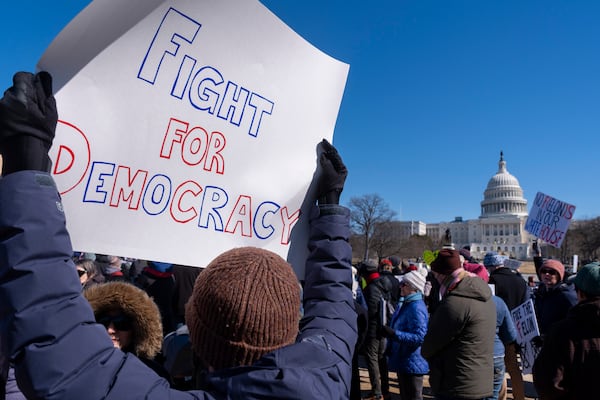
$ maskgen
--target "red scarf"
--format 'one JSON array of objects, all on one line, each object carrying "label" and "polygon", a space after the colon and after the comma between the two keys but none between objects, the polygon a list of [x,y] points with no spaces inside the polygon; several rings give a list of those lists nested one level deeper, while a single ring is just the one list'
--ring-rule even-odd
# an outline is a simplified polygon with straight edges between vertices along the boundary
[{"label": "red scarf", "polygon": [[369,284],[374,280],[380,277],[380,275],[378,272],[374,272],[365,277],[365,280],[368,285]]}]

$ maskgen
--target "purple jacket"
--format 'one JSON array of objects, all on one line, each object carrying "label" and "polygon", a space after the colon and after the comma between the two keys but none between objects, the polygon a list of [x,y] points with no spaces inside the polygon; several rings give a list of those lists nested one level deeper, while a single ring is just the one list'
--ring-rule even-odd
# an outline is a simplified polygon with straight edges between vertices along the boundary
[{"label": "purple jacket", "polygon": [[310,252],[305,271],[304,304],[305,314],[296,343],[268,354],[252,366],[219,371],[208,376],[209,391],[180,392],[170,389],[167,381],[159,377],[134,356],[114,348],[103,326],[95,323],[91,308],[80,293],[81,287],[71,259],[72,249],[60,198],[49,174],[23,170],[0,179],[0,320],[1,336],[7,338],[8,353],[14,361],[17,379],[24,394],[31,397],[50,399],[254,399],[305,399],[316,398],[339,399],[348,398],[351,378],[351,360],[357,337],[356,318],[351,290],[351,249],[349,243],[349,211],[343,207],[331,205],[315,207],[311,216]]}]

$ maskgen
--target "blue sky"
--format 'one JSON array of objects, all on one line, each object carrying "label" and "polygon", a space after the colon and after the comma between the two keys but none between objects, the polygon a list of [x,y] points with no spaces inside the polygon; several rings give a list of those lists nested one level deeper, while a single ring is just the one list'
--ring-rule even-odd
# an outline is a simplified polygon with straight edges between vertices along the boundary
[{"label": "blue sky", "polygon": [[[375,193],[380,195],[402,220],[418,220],[431,223],[453,220],[457,215],[467,219],[478,218],[487,182],[497,172],[500,150],[504,152],[508,171],[518,178],[530,207],[536,193],[540,191],[576,206],[575,219],[600,217],[600,159],[600,2],[576,0],[489,0],[485,1],[375,0],[369,2],[350,0],[262,0],[264,4],[302,36],[324,52],[351,65],[333,141],[350,169],[342,200],[345,204],[353,196]],[[4,38],[0,43],[0,85],[10,87],[13,71],[34,69],[37,61],[53,38],[90,1],[70,0],[54,2],[22,1],[5,3],[0,18],[0,30]]]}]

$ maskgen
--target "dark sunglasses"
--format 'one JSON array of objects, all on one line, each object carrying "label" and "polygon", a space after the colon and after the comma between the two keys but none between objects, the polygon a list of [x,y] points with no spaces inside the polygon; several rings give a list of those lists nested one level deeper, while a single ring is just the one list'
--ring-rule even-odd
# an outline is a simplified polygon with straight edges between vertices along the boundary
[{"label": "dark sunglasses", "polygon": [[115,316],[101,316],[97,318],[97,322],[101,324],[107,329],[112,323],[115,330],[124,331],[128,331],[132,329],[132,320],[128,317],[124,315],[119,315]]},{"label": "dark sunglasses", "polygon": [[542,275],[547,274],[554,275],[558,276],[559,275],[557,271],[553,269],[548,268],[544,268],[540,270],[540,274]]},{"label": "dark sunglasses", "polygon": [[84,275],[85,273],[86,275],[86,271],[85,270],[81,270],[77,269],[78,276],[80,277]]}]

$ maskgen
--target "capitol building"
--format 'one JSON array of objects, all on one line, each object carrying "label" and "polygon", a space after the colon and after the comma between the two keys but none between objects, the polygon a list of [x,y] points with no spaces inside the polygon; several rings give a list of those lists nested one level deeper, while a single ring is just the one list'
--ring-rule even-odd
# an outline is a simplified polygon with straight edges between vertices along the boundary
[{"label": "capitol building", "polygon": [[483,201],[481,201],[481,213],[478,219],[463,221],[461,217],[457,217],[454,221],[441,223],[428,224],[418,221],[404,221],[400,223],[402,226],[403,236],[409,236],[415,234],[428,236],[435,241],[442,238],[445,234],[446,230],[450,231],[455,248],[470,247],[471,255],[476,258],[482,260],[486,252],[495,251],[519,260],[531,259],[531,243],[534,238],[524,228],[528,216],[527,201],[523,196],[523,191],[516,177],[508,172],[504,158],[501,151],[497,173],[491,177],[483,194]]}]

